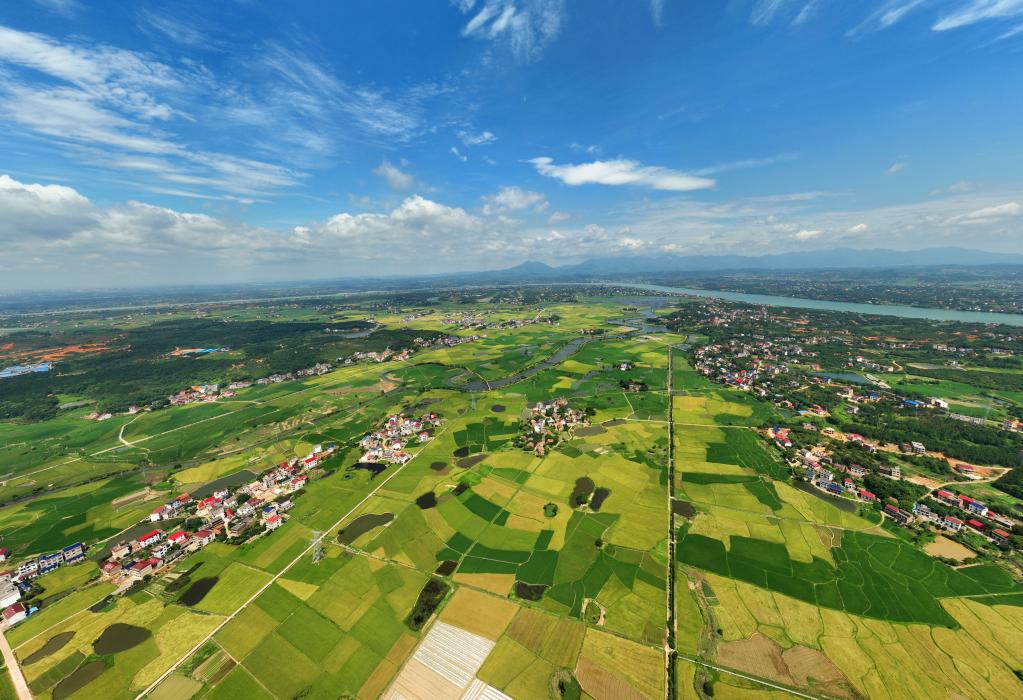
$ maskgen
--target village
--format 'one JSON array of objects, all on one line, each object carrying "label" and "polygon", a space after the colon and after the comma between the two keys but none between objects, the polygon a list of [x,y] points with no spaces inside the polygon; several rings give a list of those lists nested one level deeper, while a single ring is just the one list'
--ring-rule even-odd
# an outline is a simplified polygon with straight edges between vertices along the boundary
[{"label": "village", "polygon": [[567,400],[559,397],[548,403],[539,402],[531,408],[529,417],[523,421],[523,432],[516,440],[517,445],[542,457],[559,444],[566,432],[578,425],[583,425],[587,423],[586,415],[581,411],[570,407]]},{"label": "village", "polygon": [[406,450],[407,441],[413,437],[421,444],[430,440],[432,436],[431,429],[441,426],[444,419],[433,411],[417,419],[404,414],[390,416],[383,427],[375,432],[367,433],[361,440],[359,444],[363,452],[360,462],[368,464],[385,462],[402,465],[412,458]]},{"label": "village", "polygon": [[[929,526],[948,536],[969,532],[1002,549],[1013,549],[1012,529],[1020,524],[1018,520],[993,510],[980,501],[961,493],[957,494],[951,486],[926,490],[923,496],[909,504],[894,496],[878,496],[866,482],[872,480],[877,485],[879,478],[899,483],[905,479],[900,467],[893,463],[883,463],[872,469],[857,463],[844,464],[836,462],[829,449],[823,443],[795,451],[788,429],[773,428],[765,432],[775,445],[787,453],[790,465],[797,474],[817,489],[833,497],[849,499],[880,510],[883,516],[902,526]],[[846,443],[858,446],[868,453],[877,454],[877,447],[858,434],[840,436]],[[918,441],[897,446],[898,452],[918,455],[926,453],[926,447]],[[977,470],[974,466],[959,462],[954,469],[968,481]],[[836,439],[833,430],[829,437]]]},{"label": "village", "polygon": [[[166,570],[182,556],[199,550],[218,539],[236,544],[271,533],[280,527],[310,478],[308,472],[318,467],[339,449],[335,444],[316,445],[305,458],[294,457],[263,472],[257,479],[234,490],[221,488],[198,500],[184,493],[154,508],[146,521],[154,525],[152,529],[130,540],[121,540],[111,546],[108,555],[99,565],[101,577],[117,585],[116,593],[123,593],[137,583]],[[11,569],[0,573],[0,607],[9,626],[36,611],[33,606],[26,607],[20,600],[32,593],[35,580],[63,566],[80,564],[86,561],[86,546],[78,541],[58,551],[24,559]],[[198,526],[192,533],[178,526],[169,532],[157,524],[168,521],[194,523]],[[0,548],[0,562],[6,561],[10,553],[9,548]]]}]

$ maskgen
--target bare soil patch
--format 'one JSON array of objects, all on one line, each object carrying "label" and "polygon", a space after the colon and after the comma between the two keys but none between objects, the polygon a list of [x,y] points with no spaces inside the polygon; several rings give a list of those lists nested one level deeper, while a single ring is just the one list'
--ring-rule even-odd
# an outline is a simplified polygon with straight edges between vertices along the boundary
[{"label": "bare soil patch", "polygon": [[925,545],[924,551],[931,556],[953,559],[960,562],[977,556],[975,552],[967,547],[942,535],[938,535],[934,541]]}]

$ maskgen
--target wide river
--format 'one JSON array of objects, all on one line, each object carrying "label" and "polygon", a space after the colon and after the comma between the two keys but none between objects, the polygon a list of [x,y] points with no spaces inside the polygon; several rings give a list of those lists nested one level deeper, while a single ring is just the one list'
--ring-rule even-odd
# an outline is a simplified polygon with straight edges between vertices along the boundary
[{"label": "wide river", "polygon": [[627,284],[620,283],[616,285],[651,291],[680,294],[770,306],[847,312],[874,315],[880,315],[941,321],[951,321],[988,324],[993,323],[1023,327],[1023,314],[965,311],[895,305],[880,305],[754,294],[633,283]]}]

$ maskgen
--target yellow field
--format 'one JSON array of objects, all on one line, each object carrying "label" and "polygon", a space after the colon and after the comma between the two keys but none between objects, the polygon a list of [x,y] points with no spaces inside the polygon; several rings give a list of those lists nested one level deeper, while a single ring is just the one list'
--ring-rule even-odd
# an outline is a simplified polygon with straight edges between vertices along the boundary
[{"label": "yellow field", "polygon": [[[840,672],[856,692],[871,698],[895,698],[948,697],[954,694],[974,698],[996,698],[1021,697],[1023,684],[1012,671],[1023,667],[1023,610],[1017,607],[980,605],[966,599],[948,600],[942,604],[962,627],[956,630],[916,624],[906,625],[855,616],[839,611],[820,608],[734,580],[710,575],[706,576],[721,604],[712,609],[723,640],[750,640],[758,632],[774,642],[759,642],[763,649],[775,643],[791,679],[802,685],[809,683],[799,669],[816,668],[818,684],[822,679],[823,657]],[[791,652],[802,648],[823,654],[820,659],[803,650],[795,657]]]}]

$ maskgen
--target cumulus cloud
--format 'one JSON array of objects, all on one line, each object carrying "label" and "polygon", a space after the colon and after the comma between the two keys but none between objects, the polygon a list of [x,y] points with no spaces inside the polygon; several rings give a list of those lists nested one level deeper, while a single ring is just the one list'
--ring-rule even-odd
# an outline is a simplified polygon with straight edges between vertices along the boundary
[{"label": "cumulus cloud", "polygon": [[415,181],[412,175],[402,170],[385,159],[380,165],[372,171],[374,174],[384,178],[391,189],[398,190],[406,190],[412,187]]},{"label": "cumulus cloud", "polygon": [[577,186],[587,184],[599,184],[613,186],[629,185],[669,191],[689,191],[711,188],[716,184],[713,179],[695,176],[663,167],[653,166],[645,166],[635,161],[621,159],[578,164],[555,164],[551,157],[538,157],[529,160],[540,174],[557,179],[570,186]]},{"label": "cumulus cloud", "polygon": [[563,25],[565,12],[565,0],[464,0],[453,0],[453,4],[464,14],[471,16],[461,31],[463,36],[483,40],[489,40],[505,48],[520,62],[528,62],[538,59],[546,47],[560,32]]},{"label": "cumulus cloud", "polygon": [[539,212],[544,210],[549,206],[543,195],[537,192],[527,191],[515,186],[510,187],[506,186],[501,188],[496,194],[483,197],[483,213],[487,216],[510,212],[517,212],[529,209],[533,209]]},{"label": "cumulus cloud", "polygon": [[93,207],[89,200],[72,188],[55,184],[22,183],[3,173],[0,177],[0,239],[10,243],[16,242],[26,237],[38,237],[46,239],[63,238],[68,232],[88,225],[93,221]]}]

